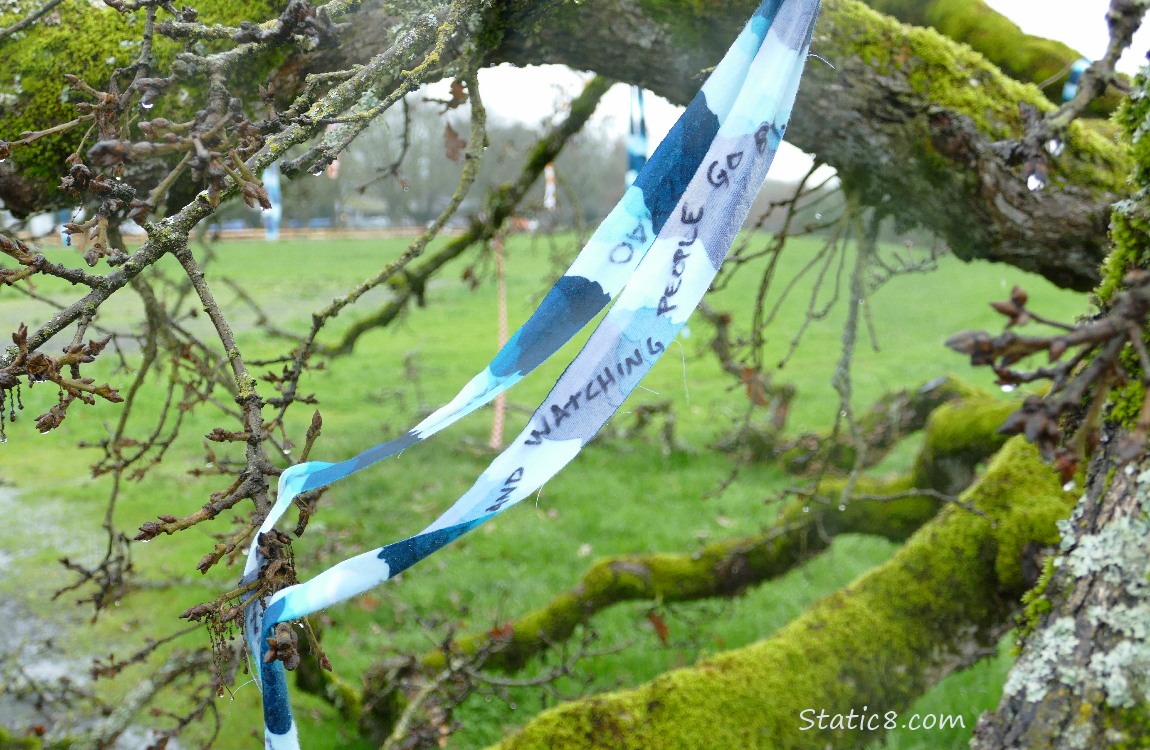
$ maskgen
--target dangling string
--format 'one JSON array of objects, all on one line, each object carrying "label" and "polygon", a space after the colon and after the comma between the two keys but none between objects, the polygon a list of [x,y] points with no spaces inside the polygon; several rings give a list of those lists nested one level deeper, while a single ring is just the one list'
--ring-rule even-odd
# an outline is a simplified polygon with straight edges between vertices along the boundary
[{"label": "dangling string", "polygon": [[625,177],[625,187],[630,187],[647,162],[647,151],[648,145],[643,96],[643,88],[633,85],[631,89],[629,128],[629,135],[626,144],[628,166]]},{"label": "dangling string", "polygon": [[[497,279],[498,313],[498,343],[501,348],[508,342],[507,293],[504,263],[504,245],[502,233],[496,233],[492,239],[492,243],[495,259]],[[501,393],[495,398],[494,405],[492,430],[489,442],[489,447],[494,450],[502,448],[506,408],[506,393]]]},{"label": "dangling string", "polygon": [[[798,87],[818,9],[819,0],[766,0],[614,211],[596,233],[613,241],[591,242],[572,268],[596,275],[567,274],[583,283],[557,284],[527,324],[514,335],[493,362],[456,399],[406,435],[339,464],[315,462],[293,466],[282,474],[276,504],[259,533],[268,531],[298,493],[335,481],[446,426],[522,377],[588,321],[587,310],[600,310],[610,296],[614,304],[522,432],[455,504],[419,534],[342,561],[312,579],[250,604],[245,613],[245,634],[264,697],[267,748],[298,748],[282,663],[269,656],[269,638],[276,624],[299,618],[363,592],[393,576],[533,493],[572,459],[614,413],[674,339],[712,281],[746,215],[780,143]],[[264,562],[257,543],[252,545],[244,580],[254,580]],[[582,302],[590,285],[598,286],[590,305]]]}]

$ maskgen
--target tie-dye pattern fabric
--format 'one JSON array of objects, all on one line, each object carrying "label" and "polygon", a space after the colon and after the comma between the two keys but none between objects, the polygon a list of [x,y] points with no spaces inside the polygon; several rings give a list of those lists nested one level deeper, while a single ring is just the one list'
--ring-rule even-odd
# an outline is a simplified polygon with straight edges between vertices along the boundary
[{"label": "tie-dye pattern fabric", "polygon": [[[291,467],[281,478],[276,506],[259,531],[268,531],[300,492],[322,486],[418,442],[490,400],[552,354],[614,298],[614,304],[515,441],[480,476],[474,486],[433,523],[417,535],[347,559],[306,582],[282,590],[247,609],[245,634],[263,692],[267,748],[297,748],[299,743],[287,698],[286,677],[281,662],[262,663],[268,649],[266,638],[277,623],[296,619],[361,593],[390,578],[528,496],[558,472],[590,441],[664,352],[706,292],[743,222],[782,139],[804,66],[819,5],[818,0],[767,0],[756,12],[722,62],[587,247],[533,315],[491,362],[455,399],[405,435],[338,464],[312,462]],[[251,581],[263,562],[253,544],[244,578]]]}]

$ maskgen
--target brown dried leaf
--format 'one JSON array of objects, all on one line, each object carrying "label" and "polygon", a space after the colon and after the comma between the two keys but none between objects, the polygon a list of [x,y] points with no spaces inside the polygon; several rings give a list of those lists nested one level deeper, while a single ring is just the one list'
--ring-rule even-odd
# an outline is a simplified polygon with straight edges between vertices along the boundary
[{"label": "brown dried leaf", "polygon": [[1016,318],[1022,311],[1020,307],[1012,301],[995,301],[990,303],[991,307],[997,312],[1005,316],[1012,318]]},{"label": "brown dried leaf", "polygon": [[466,102],[468,98],[468,94],[461,80],[457,79],[452,82],[450,87],[451,95],[451,99],[448,105],[448,109],[454,109]]},{"label": "brown dried leaf", "polygon": [[68,401],[60,401],[43,414],[36,418],[36,428],[41,433],[45,433],[59,426],[65,420]]},{"label": "brown dried leaf", "polygon": [[667,645],[669,638],[669,628],[662,616],[652,610],[647,613],[647,619],[652,625],[658,638],[663,645]]},{"label": "brown dried leaf", "polygon": [[458,134],[450,124],[446,124],[444,132],[444,140],[445,152],[448,159],[457,163],[462,163],[464,160],[464,150],[468,143]]}]

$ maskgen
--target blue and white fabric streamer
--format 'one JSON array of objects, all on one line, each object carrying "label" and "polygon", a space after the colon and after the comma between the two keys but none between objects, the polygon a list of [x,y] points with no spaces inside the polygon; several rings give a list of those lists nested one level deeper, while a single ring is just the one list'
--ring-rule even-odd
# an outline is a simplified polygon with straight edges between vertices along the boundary
[{"label": "blue and white fabric streamer", "polygon": [[647,159],[648,142],[643,93],[643,88],[636,86],[631,86],[631,104],[628,139],[626,143],[627,161],[627,169],[625,175],[625,187],[630,187],[634,182],[646,163]]},{"label": "blue and white fabric streamer", "polygon": [[[548,358],[613,300],[612,307],[517,438],[443,515],[417,535],[341,561],[312,579],[250,604],[245,613],[245,635],[264,700],[266,748],[298,749],[297,729],[290,709],[285,671],[280,660],[265,662],[275,625],[302,617],[359,594],[392,577],[533,493],[572,460],[614,413],[676,337],[712,281],[744,221],[782,139],[804,68],[820,0],[764,0],[701,90],[572,265],[533,314],[491,361],[453,400],[402,436],[339,463],[309,462],[292,466],[280,476],[278,498],[257,534],[268,533],[300,493],[321,487],[416,444],[490,401]],[[257,542],[249,552],[243,581],[253,581],[265,563]]]},{"label": "blue and white fabric streamer", "polygon": [[1087,69],[1092,65],[1092,61],[1086,58],[1081,58],[1071,65],[1068,78],[1064,85],[1062,93],[1062,98],[1064,102],[1068,102],[1073,99],[1077,95],[1080,79]]},{"label": "blue and white fabric streamer", "polygon": [[261,174],[261,180],[267,193],[271,208],[262,212],[261,217],[265,227],[267,241],[277,241],[279,237],[279,230],[283,212],[283,205],[281,183],[281,177],[278,163],[273,163]]}]

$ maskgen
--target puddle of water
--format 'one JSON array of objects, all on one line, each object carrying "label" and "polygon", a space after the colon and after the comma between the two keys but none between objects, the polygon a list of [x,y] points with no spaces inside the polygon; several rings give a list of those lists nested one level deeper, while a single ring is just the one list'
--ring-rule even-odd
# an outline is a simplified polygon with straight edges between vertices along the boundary
[{"label": "puddle of water", "polygon": [[[84,619],[58,606],[52,607],[50,619],[38,611],[37,601],[46,601],[47,590],[41,582],[34,587],[6,586],[0,597],[0,622],[5,623],[5,637],[0,649],[0,724],[18,736],[31,726],[44,724],[51,734],[54,722],[62,720],[67,723],[59,728],[73,735],[92,730],[99,719],[71,716],[72,711],[50,706],[37,710],[35,695],[20,695],[19,687],[30,681],[48,688],[66,677],[76,686],[91,690],[89,672],[91,656],[62,653],[57,644],[66,643],[69,631],[84,626]],[[29,570],[21,570],[21,560],[32,548],[49,543],[55,544],[54,535],[45,530],[31,535],[21,530],[19,537],[11,537],[20,547],[0,549],[0,583],[13,581],[29,575]],[[160,736],[154,729],[130,726],[111,747],[115,750],[137,750],[153,743]],[[12,516],[21,509],[16,491],[9,486],[0,485],[0,517]],[[45,503],[42,507],[47,516],[47,528],[55,527],[53,520],[64,512],[59,503]],[[169,741],[167,750],[181,750],[179,742]],[[98,558],[101,550],[92,553]],[[58,550],[66,555],[72,551]]]},{"label": "puddle of water", "polygon": [[[4,679],[4,689],[0,689],[0,724],[18,734],[31,725],[50,724],[52,709],[36,710],[36,695],[20,695],[29,682],[47,686],[66,676],[80,684],[88,682],[86,661],[66,658],[50,645],[53,639],[59,640],[66,637],[66,628],[38,614],[27,589],[17,588],[0,596],[0,622],[5,622],[5,638],[0,651],[0,674]],[[24,574],[19,568],[22,549],[0,550],[0,581],[9,581]],[[18,504],[16,492],[10,487],[0,486],[0,516],[10,515],[16,511]]]}]

